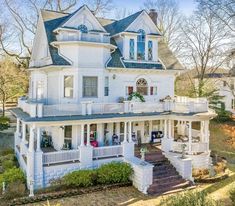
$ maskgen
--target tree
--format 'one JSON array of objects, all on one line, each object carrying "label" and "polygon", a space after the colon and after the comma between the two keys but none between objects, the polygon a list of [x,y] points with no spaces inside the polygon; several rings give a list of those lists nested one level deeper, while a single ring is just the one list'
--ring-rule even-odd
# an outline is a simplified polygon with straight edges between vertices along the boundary
[{"label": "tree", "polygon": [[159,31],[160,31],[164,38],[164,40],[172,50],[174,52],[175,52],[179,49],[175,43],[175,41],[178,37],[180,28],[180,25],[182,17],[179,10],[179,5],[177,0],[146,0],[144,3],[144,8],[148,10],[148,12],[151,8],[156,10],[158,14],[157,21],[157,26]]},{"label": "tree", "polygon": [[232,31],[235,32],[235,0],[197,0],[197,1],[202,7],[210,10],[216,17],[217,18]]},{"label": "tree", "polygon": [[3,111],[2,115],[5,116],[5,106],[7,102],[14,99],[14,100],[23,95],[26,93],[28,85],[28,80],[27,75],[25,69],[16,64],[9,58],[4,58],[0,63],[0,71],[1,69],[0,76],[0,100],[2,104],[2,107]]},{"label": "tree", "polygon": [[37,22],[38,20],[40,9],[48,9],[61,12],[67,12],[74,8],[77,4],[79,0],[42,0],[28,0],[22,1],[4,0],[4,3],[0,7],[0,12],[4,12],[4,15],[9,17],[7,18],[1,18],[0,23],[0,45],[3,53],[15,58],[18,62],[20,64],[28,68],[31,53],[32,43],[35,34]]},{"label": "tree", "polygon": [[214,73],[220,68],[226,66],[226,63],[230,57],[229,51],[231,46],[231,36],[229,31],[224,28],[224,25],[219,22],[213,12],[208,9],[203,9],[199,6],[196,12],[190,18],[185,18],[184,23],[181,24],[181,34],[179,39],[179,43],[181,46],[181,51],[180,55],[183,60],[185,65],[196,70],[198,82],[197,86],[192,80],[194,88],[195,95],[200,97],[205,96],[212,95],[212,91],[206,91],[205,86],[208,80],[205,77],[207,73]]},{"label": "tree", "polygon": [[114,8],[113,1],[114,0],[87,0],[87,4],[92,11],[93,11],[95,15],[99,16],[103,16],[108,13]]}]

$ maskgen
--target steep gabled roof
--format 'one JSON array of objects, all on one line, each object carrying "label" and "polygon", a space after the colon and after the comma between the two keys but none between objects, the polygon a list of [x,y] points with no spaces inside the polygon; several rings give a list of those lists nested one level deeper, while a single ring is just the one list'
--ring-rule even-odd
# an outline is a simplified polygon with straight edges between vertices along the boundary
[{"label": "steep gabled roof", "polygon": [[110,32],[110,35],[112,35],[125,31],[132,22],[143,12],[143,10],[138,12],[137,12],[125,18],[118,21],[112,22],[114,23],[109,24],[104,27],[109,34]]},{"label": "steep gabled roof", "polygon": [[67,18],[67,16],[63,16],[65,17],[62,17],[54,19],[47,21],[44,22],[44,24],[48,41],[49,50],[50,52],[53,64],[54,65],[71,65],[70,63],[61,56],[58,53],[58,49],[50,44],[52,43],[50,42],[56,41],[56,37],[54,32],[52,31],[56,28]]}]

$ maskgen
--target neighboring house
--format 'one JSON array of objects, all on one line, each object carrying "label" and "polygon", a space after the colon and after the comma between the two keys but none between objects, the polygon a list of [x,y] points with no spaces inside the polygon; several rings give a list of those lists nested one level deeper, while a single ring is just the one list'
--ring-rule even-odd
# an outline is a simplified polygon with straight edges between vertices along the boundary
[{"label": "neighboring house", "polygon": [[[160,39],[161,37],[154,23],[156,16],[153,10],[151,16],[143,10],[118,21],[95,17],[86,5],[71,14],[42,10],[39,19],[32,54],[29,71],[30,75],[30,85],[28,98],[19,98],[18,107],[12,110],[17,119],[17,130],[15,134],[15,151],[21,167],[26,173],[28,186],[33,180],[35,188],[45,187],[49,185],[51,181],[72,171],[84,168],[93,168],[111,161],[127,161],[134,167],[135,175],[139,171],[143,171],[133,177],[134,185],[142,191],[146,191],[153,182],[153,173],[151,165],[147,164],[148,169],[144,171],[145,165],[134,156],[134,146],[137,142],[148,143],[163,135],[162,141],[162,150],[183,178],[192,179],[192,168],[208,168],[210,153],[209,146],[209,121],[215,114],[208,109],[207,99],[193,99],[174,96],[174,82],[176,77],[183,69],[181,65],[166,46]],[[144,96],[145,102],[133,101],[126,100],[133,92],[137,92]],[[180,159],[183,146],[188,158]],[[200,131],[194,128],[194,122],[200,123]]]}]

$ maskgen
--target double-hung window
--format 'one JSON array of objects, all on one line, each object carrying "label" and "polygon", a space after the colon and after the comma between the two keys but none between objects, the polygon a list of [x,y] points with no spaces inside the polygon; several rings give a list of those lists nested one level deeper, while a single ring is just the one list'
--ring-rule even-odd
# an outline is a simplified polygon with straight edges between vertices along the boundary
[{"label": "double-hung window", "polygon": [[37,84],[36,91],[37,89],[36,94],[36,99],[38,100],[43,99],[44,93],[44,85],[43,81],[37,81]]},{"label": "double-hung window", "polygon": [[64,97],[67,98],[73,98],[73,93],[74,81],[74,77],[71,75],[66,75],[68,76],[64,76]]},{"label": "double-hung window", "polygon": [[84,76],[83,79],[83,97],[98,97],[98,77],[92,77]]}]

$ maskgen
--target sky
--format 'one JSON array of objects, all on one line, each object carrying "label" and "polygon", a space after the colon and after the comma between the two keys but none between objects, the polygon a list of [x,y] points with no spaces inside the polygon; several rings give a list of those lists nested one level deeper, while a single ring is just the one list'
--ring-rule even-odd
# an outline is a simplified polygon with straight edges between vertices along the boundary
[{"label": "sky", "polygon": [[[140,10],[142,7],[145,1],[146,0],[113,0],[115,6],[121,8],[126,8],[126,9],[134,12]],[[194,0],[178,0],[180,9],[183,14],[187,16],[191,15],[196,6],[196,4]]]}]

